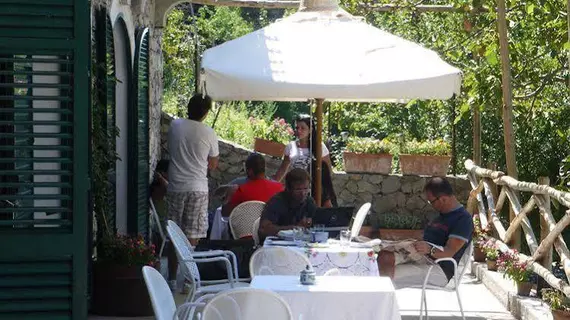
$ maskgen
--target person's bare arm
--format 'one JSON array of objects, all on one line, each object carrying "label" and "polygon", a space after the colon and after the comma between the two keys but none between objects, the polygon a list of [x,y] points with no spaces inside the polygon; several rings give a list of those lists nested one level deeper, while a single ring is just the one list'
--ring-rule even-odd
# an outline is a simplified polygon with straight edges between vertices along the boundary
[{"label": "person's bare arm", "polygon": [[208,168],[209,170],[213,170],[217,168],[219,161],[219,157],[217,156],[215,157],[208,157]]},{"label": "person's bare arm", "polygon": [[288,226],[279,226],[275,224],[269,220],[265,219],[264,219],[260,221],[259,232],[264,237],[271,236],[275,236],[281,230],[287,230],[292,229],[297,226],[292,225]]},{"label": "person's bare arm", "polygon": [[273,178],[276,181],[280,182],[283,178],[288,169],[290,164],[290,160],[289,156],[285,156],[284,155],[283,160],[279,168]]},{"label": "person's bare arm", "polygon": [[[438,250],[434,250],[434,254],[431,256],[435,259],[453,257],[462,247],[465,243],[465,241],[458,238],[452,237],[448,239],[443,251]],[[414,243],[415,250],[421,254],[430,254],[431,249],[431,245],[424,241],[418,241]]]}]

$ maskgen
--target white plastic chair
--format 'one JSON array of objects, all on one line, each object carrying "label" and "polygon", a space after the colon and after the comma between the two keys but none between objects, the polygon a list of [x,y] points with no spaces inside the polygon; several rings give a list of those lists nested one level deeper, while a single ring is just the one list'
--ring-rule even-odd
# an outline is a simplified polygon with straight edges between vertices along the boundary
[{"label": "white plastic chair", "polygon": [[293,275],[298,276],[302,270],[305,270],[306,266],[311,265],[308,257],[297,251],[292,249],[280,247],[261,247],[255,251],[250,260],[250,273],[252,278],[257,275]]},{"label": "white plastic chair", "polygon": [[264,320],[268,319],[275,320],[293,320],[292,312],[287,302],[278,294],[268,290],[249,288],[240,288],[226,291],[217,295],[208,302],[203,310],[201,320]]},{"label": "white plastic chair", "polygon": [[253,237],[255,246],[259,246],[260,242],[259,234],[260,218],[258,218],[254,221],[253,226],[252,235]]},{"label": "white plastic chair", "polygon": [[456,294],[463,320],[465,320],[465,318],[461,300],[459,291],[459,287],[461,283],[461,280],[467,270],[473,250],[473,244],[471,243],[466,249],[458,264],[453,258],[443,258],[435,260],[436,264],[443,261],[450,261],[453,265],[454,271],[454,275],[447,285],[442,287],[428,284],[429,278],[433,265],[429,268],[422,286],[422,292],[420,312],[420,320],[423,320],[423,311],[425,310],[426,319],[429,319],[427,308],[426,289],[433,290],[442,290],[450,292],[455,292]]},{"label": "white plastic chair", "polygon": [[177,309],[174,298],[167,282],[157,270],[148,266],[144,266],[142,270],[144,280],[149,294],[156,320],[178,320],[181,315],[180,319],[192,319],[193,315],[197,308],[205,307],[205,300],[214,296],[212,295],[203,295],[200,300],[193,303],[187,303],[180,305]]},{"label": "white plastic chair", "polygon": [[355,237],[359,236],[360,231],[366,217],[369,212],[371,207],[371,203],[367,202],[362,205],[359,209],[353,222],[351,229],[351,238],[355,238]]},{"label": "white plastic chair", "polygon": [[252,226],[256,219],[260,218],[263,210],[265,206],[265,202],[259,201],[248,201],[240,204],[235,207],[231,212],[229,218],[229,223],[231,232],[234,239],[239,239],[248,236],[252,236]]},{"label": "white plastic chair", "polygon": [[[162,257],[162,256],[166,243],[171,241],[166,236],[166,235],[162,226],[162,224],[159,216],[154,205],[152,198],[149,198],[150,207],[151,211],[151,220],[156,227],[158,231],[161,238],[161,246],[159,250],[158,257]],[[153,233],[148,233],[151,234]]]},{"label": "white plastic chair", "polygon": [[[246,287],[250,284],[238,281],[238,276],[237,259],[234,253],[230,251],[220,250],[216,250],[200,252],[194,252],[192,246],[184,233],[174,221],[169,220],[167,224],[167,231],[175,250],[185,280],[189,282],[190,288],[186,301],[193,302],[195,298],[208,293],[217,293],[224,290],[239,287]],[[227,278],[213,281],[201,281],[197,263],[215,262],[217,261],[222,262],[226,265]]]}]

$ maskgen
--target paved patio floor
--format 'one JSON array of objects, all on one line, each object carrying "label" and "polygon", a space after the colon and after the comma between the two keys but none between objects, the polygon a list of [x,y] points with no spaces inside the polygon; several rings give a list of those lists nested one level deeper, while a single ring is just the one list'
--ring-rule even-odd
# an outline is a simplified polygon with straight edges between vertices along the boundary
[{"label": "paved patio floor", "polygon": [[[474,277],[467,273],[463,279],[460,291],[465,314],[467,320],[482,320],[486,319],[499,320],[513,320],[515,319],[487,288]],[[443,319],[461,319],[461,315],[455,293],[440,291],[429,291],[427,298],[428,310],[430,318],[434,320]],[[401,289],[397,291],[397,296],[401,314],[403,320],[419,319],[419,314],[421,291],[420,289]],[[150,320],[154,317],[124,318],[120,318],[93,316],[89,316],[89,320]],[[181,295],[177,295],[176,302],[182,302],[185,298]]]}]

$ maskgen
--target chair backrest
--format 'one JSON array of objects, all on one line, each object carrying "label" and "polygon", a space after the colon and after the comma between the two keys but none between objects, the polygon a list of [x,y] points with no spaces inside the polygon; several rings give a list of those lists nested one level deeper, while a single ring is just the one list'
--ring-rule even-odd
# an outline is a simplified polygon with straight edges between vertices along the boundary
[{"label": "chair backrest", "polygon": [[240,288],[224,291],[217,295],[208,302],[204,308],[201,320],[264,320],[268,319],[277,320],[292,320],[293,318],[291,310],[287,302],[280,296],[272,291],[252,288]]},{"label": "chair backrest", "polygon": [[367,202],[362,205],[359,209],[353,222],[351,230],[351,237],[353,238],[359,235],[361,228],[368,213],[371,207],[371,203]]},{"label": "chair backrest", "polygon": [[[459,272],[458,275],[457,283],[457,287],[460,285],[461,281],[467,270],[470,263],[471,258],[473,251],[473,243],[471,242],[467,247],[460,260],[457,267]],[[448,289],[452,289],[456,288],[456,286],[455,282],[452,278],[447,285],[446,288]]]},{"label": "chair backrest", "polygon": [[159,216],[154,204],[154,203],[151,197],[149,197],[149,201],[151,212],[151,219],[156,226],[156,227],[163,242],[167,239]]},{"label": "chair backrest", "polygon": [[187,260],[192,258],[193,249],[188,239],[184,233],[176,223],[172,220],[168,220],[167,225],[167,232],[171,241],[174,246],[178,260],[185,278],[190,281],[193,281],[196,286],[200,286],[200,276],[198,268],[195,262],[185,261],[187,262],[182,262],[182,260]]},{"label": "chair backrest", "polygon": [[234,208],[230,214],[229,221],[230,228],[234,239],[237,239],[248,236],[252,236],[252,226],[256,219],[261,217],[262,212],[265,206],[265,202],[259,201],[248,201],[240,204]]},{"label": "chair backrest", "polygon": [[258,232],[259,232],[260,218],[257,218],[254,222],[253,227],[252,234],[254,241],[254,242],[257,247],[260,243],[259,235]]},{"label": "chair backrest", "polygon": [[155,269],[145,265],[142,270],[144,280],[150,297],[155,317],[158,320],[172,320],[176,310],[176,304],[168,284],[162,275]]},{"label": "chair backrest", "polygon": [[258,275],[293,275],[298,276],[301,271],[305,269],[307,265],[311,265],[309,258],[300,252],[293,249],[281,247],[261,247],[255,251],[250,260],[250,271],[251,277]]}]

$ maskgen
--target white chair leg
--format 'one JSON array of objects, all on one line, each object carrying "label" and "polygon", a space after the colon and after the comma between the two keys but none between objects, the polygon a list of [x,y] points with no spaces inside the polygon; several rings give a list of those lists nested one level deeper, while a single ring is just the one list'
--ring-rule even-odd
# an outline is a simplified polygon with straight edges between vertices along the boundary
[{"label": "white chair leg", "polygon": [[424,294],[424,306],[426,318],[426,320],[430,319],[429,318],[427,304],[427,296],[428,295]]},{"label": "white chair leg", "polygon": [[456,289],[455,291],[456,293],[459,305],[461,314],[463,320],[465,320],[464,312],[463,309],[461,300],[460,295],[458,290]]},{"label": "white chair leg", "polygon": [[[424,302],[425,302],[425,291],[422,287],[421,298],[420,315],[420,320],[423,320]],[[426,307],[427,309],[427,306]]]}]

